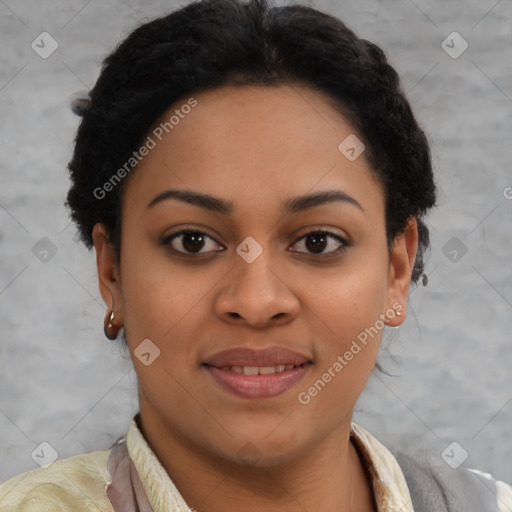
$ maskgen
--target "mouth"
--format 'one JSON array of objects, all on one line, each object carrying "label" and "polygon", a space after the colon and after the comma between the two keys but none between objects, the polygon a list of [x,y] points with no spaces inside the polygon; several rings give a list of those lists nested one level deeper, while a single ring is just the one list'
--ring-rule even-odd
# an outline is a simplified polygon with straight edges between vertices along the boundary
[{"label": "mouth", "polygon": [[[289,370],[303,366],[309,362],[307,362],[297,365],[291,364],[280,364],[273,366],[250,366],[232,365],[224,366],[220,367],[221,370],[246,375],[265,375],[284,372],[284,371]],[[210,364],[205,366],[211,366]]]},{"label": "mouth", "polygon": [[264,348],[254,349],[247,347],[242,346],[235,347],[217,352],[205,358],[203,364],[219,368],[232,367],[237,371],[236,367],[249,368],[264,368],[269,373],[275,373],[275,370],[280,371],[286,370],[288,365],[298,366],[312,359],[305,354],[302,354],[280,346],[271,346]]},{"label": "mouth", "polygon": [[294,387],[305,378],[313,363],[309,361],[296,365],[291,363],[271,366],[255,366],[227,365],[220,367],[204,364],[202,366],[222,390],[241,398],[248,399],[259,399],[275,397],[284,393]]}]

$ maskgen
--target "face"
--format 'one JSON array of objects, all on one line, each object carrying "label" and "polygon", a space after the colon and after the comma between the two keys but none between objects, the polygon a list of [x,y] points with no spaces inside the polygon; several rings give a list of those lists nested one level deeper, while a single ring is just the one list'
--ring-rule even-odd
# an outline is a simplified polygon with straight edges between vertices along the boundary
[{"label": "face", "polygon": [[[257,449],[259,465],[289,461],[350,427],[353,408],[375,364],[384,325],[397,325],[403,320],[412,267],[417,245],[416,223],[411,221],[406,232],[398,237],[390,257],[385,236],[385,197],[364,156],[349,160],[338,145],[356,131],[319,93],[297,86],[263,87],[226,87],[194,95],[196,106],[182,109],[188,98],[173,106],[160,120],[165,123],[178,108],[181,113],[166,130],[156,129],[150,134],[155,143],[124,185],[120,267],[116,267],[112,249],[105,241],[104,228],[98,224],[94,231],[101,291],[106,303],[114,309],[117,324],[122,323],[138,377],[141,414],[147,428],[154,428],[197,449],[233,461],[239,460],[244,450]],[[245,352],[219,354],[229,349],[249,349]]]}]

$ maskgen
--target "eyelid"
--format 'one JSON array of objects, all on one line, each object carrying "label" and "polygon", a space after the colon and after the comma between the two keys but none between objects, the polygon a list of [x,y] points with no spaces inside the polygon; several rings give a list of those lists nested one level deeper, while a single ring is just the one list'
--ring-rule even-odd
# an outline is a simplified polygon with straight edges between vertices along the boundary
[{"label": "eyelid", "polygon": [[333,237],[348,244],[350,243],[348,236],[344,236],[343,234],[337,232],[330,228],[326,227],[322,227],[308,226],[306,232],[298,237],[297,241],[309,235],[316,233],[320,233],[332,236]]}]

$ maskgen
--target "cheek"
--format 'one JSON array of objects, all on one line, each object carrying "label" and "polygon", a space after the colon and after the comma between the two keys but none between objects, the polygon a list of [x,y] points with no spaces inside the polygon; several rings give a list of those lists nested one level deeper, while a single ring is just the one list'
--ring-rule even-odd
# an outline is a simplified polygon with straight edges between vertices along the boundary
[{"label": "cheek", "polygon": [[[201,324],[199,314],[203,306],[201,299],[209,291],[202,272],[185,271],[183,267],[172,263],[159,249],[128,243],[124,244],[122,266],[123,319],[127,340],[136,372],[146,395],[156,404],[170,403],[184,411],[194,407],[190,404],[190,397],[184,390],[184,384],[187,380],[187,374],[197,363],[195,344]],[[151,361],[147,366],[138,354],[150,352]]]},{"label": "cheek", "polygon": [[127,240],[123,242],[121,269],[124,320],[129,330],[144,335],[151,333],[155,335],[159,332],[159,337],[181,317],[189,305],[190,291],[194,289],[194,283],[187,279],[178,266],[171,265],[171,259],[166,257],[164,248],[157,248],[146,242],[137,243],[131,242],[137,238],[127,236]]},{"label": "cheek", "polygon": [[123,249],[122,271],[123,315],[127,340],[132,353],[144,339],[150,339],[160,350],[159,363],[179,372],[185,367],[196,364],[197,349],[195,342],[202,331],[204,338],[204,316],[207,312],[208,296],[219,277],[206,268],[192,267],[174,262],[165,253],[164,249],[127,242]]},{"label": "cheek", "polygon": [[[363,259],[357,258],[334,275],[327,276],[317,282],[313,292],[304,295],[309,297],[309,303],[305,311],[309,310],[311,327],[317,338],[316,355],[318,363],[311,380],[301,388],[307,394],[301,404],[310,400],[309,405],[319,412],[325,407],[336,407],[342,404],[349,406],[353,405],[361,393],[374,366],[385,326],[382,316],[385,311],[387,284],[387,267],[381,261],[377,265],[371,258]],[[347,408],[340,408],[340,414]]]},{"label": "cheek", "polygon": [[369,251],[364,254],[354,251],[339,268],[323,275],[317,273],[315,279],[315,285],[308,290],[304,288],[303,296],[307,298],[307,307],[317,315],[317,323],[323,327],[322,332],[330,333],[329,339],[339,346],[348,343],[360,332],[376,322],[384,311],[387,295],[387,261],[384,254],[372,256]]}]

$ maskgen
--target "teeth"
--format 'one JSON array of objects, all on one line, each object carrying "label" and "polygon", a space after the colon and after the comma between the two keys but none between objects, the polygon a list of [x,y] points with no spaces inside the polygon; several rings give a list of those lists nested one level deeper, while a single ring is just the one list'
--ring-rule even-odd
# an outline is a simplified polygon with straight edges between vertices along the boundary
[{"label": "teeth", "polygon": [[276,367],[272,366],[270,367],[259,367],[259,374],[271,374],[276,372]]},{"label": "teeth", "polygon": [[293,369],[297,365],[289,364],[286,365],[283,364],[279,365],[266,367],[248,366],[238,366],[240,365],[225,366],[220,369],[227,371],[231,371],[239,374],[250,375],[260,375],[277,373]]}]

